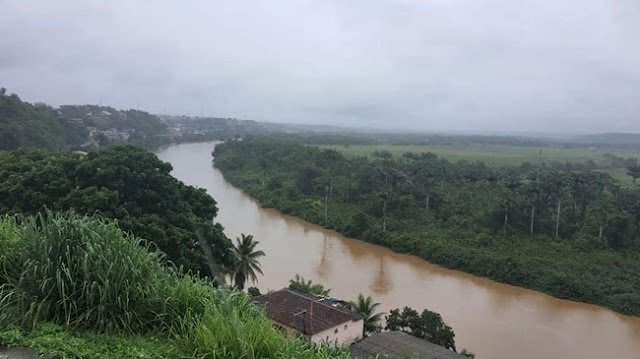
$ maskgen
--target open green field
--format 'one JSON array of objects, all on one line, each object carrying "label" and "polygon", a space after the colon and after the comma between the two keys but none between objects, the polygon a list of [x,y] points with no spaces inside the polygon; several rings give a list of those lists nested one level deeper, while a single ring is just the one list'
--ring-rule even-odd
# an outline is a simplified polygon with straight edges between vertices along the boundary
[{"label": "open green field", "polygon": [[608,173],[618,182],[618,184],[624,187],[630,187],[634,185],[632,178],[628,175],[627,174],[627,170],[625,169],[612,169],[608,170],[604,171]]},{"label": "open green field", "polygon": [[[388,151],[396,157],[406,152],[422,153],[429,152],[452,161],[464,160],[472,162],[481,161],[491,166],[517,166],[524,162],[538,163],[540,147],[488,145],[471,145],[466,146],[427,145],[323,145],[318,147],[335,149],[349,157],[364,156],[368,157],[376,151]],[[556,162],[582,162],[594,160],[600,169],[610,167],[610,161],[604,154],[609,153],[622,157],[640,157],[640,151],[620,151],[590,148],[564,148],[544,147],[542,151],[542,161],[547,163]]]}]

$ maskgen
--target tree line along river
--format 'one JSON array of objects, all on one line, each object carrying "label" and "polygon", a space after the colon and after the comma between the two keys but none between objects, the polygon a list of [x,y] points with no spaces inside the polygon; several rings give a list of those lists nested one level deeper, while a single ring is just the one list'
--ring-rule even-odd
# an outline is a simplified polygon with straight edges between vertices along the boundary
[{"label": "tree line along river", "polygon": [[267,255],[261,259],[264,276],[259,278],[257,286],[262,292],[287,286],[289,281],[296,273],[331,288],[331,295],[347,300],[354,300],[359,293],[373,296],[383,311],[405,306],[410,306],[420,311],[424,308],[439,312],[455,331],[457,347],[472,350],[479,359],[599,358],[640,359],[640,318],[625,316],[597,306],[557,299],[541,293],[492,281],[436,266],[416,257],[398,254],[379,246],[347,238],[337,233],[269,209],[265,209],[238,189],[227,183],[220,172],[212,166],[211,155],[215,142],[171,146],[157,153],[161,159],[172,164],[174,176],[187,184],[203,188],[218,202],[219,212],[216,220],[224,226],[226,235],[233,239],[241,233],[254,235]]}]

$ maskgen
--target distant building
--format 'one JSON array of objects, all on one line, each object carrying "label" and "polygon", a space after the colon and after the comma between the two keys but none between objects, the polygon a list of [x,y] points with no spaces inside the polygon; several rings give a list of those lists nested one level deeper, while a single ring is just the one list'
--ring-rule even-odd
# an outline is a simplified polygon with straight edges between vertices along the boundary
[{"label": "distant building", "polygon": [[79,118],[72,118],[74,119],[69,119],[67,120],[70,125],[77,127],[83,127],[84,125],[84,120],[83,120]]},{"label": "distant building", "polygon": [[350,351],[352,355],[355,359],[368,359],[377,357],[388,359],[404,359],[408,358],[433,359],[468,359],[468,357],[448,349],[425,340],[410,335],[403,332],[394,331],[390,332],[375,333],[351,346]]},{"label": "distant building", "polygon": [[130,136],[129,132],[123,131],[118,131],[117,129],[113,128],[112,129],[106,130],[101,132],[104,136],[110,140],[115,141],[123,141],[127,140]]},{"label": "distant building", "polygon": [[263,305],[269,318],[274,322],[274,326],[282,332],[288,338],[298,335],[304,336],[311,342],[317,344],[325,343],[336,346],[348,346],[362,339],[364,322],[361,316],[353,312],[346,306],[345,302],[326,297],[317,297],[300,293],[289,289],[283,289],[254,298],[257,303]]}]

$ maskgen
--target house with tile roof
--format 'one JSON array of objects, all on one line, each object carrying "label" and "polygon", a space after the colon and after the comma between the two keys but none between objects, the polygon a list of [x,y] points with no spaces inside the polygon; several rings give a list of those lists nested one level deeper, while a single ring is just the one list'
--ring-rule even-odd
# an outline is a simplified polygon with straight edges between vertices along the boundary
[{"label": "house with tile roof", "polygon": [[362,339],[363,335],[364,320],[359,314],[352,312],[345,302],[333,298],[303,294],[289,289],[282,289],[255,298],[256,303],[263,306],[268,316],[273,321],[274,326],[289,338],[298,335],[304,336],[311,342],[317,344],[327,344],[337,346],[348,346]]},{"label": "house with tile roof", "polygon": [[375,333],[360,341],[350,347],[350,351],[353,357],[357,359],[372,359],[376,358],[395,359],[404,359],[409,358],[414,359],[467,359],[469,358],[454,351],[430,342],[426,340],[415,337],[403,332],[394,331],[389,332]]}]

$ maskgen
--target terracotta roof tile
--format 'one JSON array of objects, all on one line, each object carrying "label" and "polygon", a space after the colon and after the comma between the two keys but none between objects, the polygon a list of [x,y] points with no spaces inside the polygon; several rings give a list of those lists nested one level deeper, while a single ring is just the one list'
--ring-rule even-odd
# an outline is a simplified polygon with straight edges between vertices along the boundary
[{"label": "terracotta roof tile", "polygon": [[282,289],[255,298],[255,302],[264,306],[268,316],[273,320],[280,323],[293,328],[304,334],[313,335],[346,322],[355,321],[362,319],[359,315],[339,306],[334,307],[330,304],[319,301],[320,298],[300,293],[289,289]]}]

